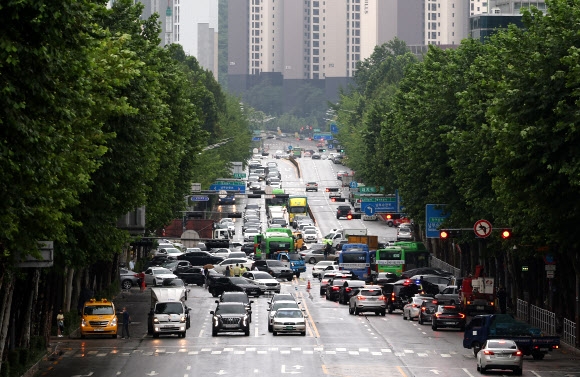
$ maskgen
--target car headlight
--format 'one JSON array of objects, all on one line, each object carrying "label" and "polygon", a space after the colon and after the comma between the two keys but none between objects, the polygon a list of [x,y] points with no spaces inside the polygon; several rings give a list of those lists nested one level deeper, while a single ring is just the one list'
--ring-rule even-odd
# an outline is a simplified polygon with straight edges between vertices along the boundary
[{"label": "car headlight", "polygon": [[83,327],[87,326],[87,324],[84,318],[83,318],[81,322],[81,326]]},{"label": "car headlight", "polygon": [[219,318],[216,316],[213,317],[214,324],[216,327],[219,323]]},{"label": "car headlight", "polygon": [[296,265],[294,264],[296,263],[292,262],[290,264],[292,267]]},{"label": "car headlight", "polygon": [[186,317],[185,316],[181,316],[180,321],[181,323],[185,323],[186,321]]},{"label": "car headlight", "polygon": [[248,320],[248,316],[246,315],[244,315],[243,319],[242,323],[243,321],[243,326],[247,326]]},{"label": "car headlight", "polygon": [[159,323],[159,319],[155,317],[153,320],[154,323]]},{"label": "car headlight", "polygon": [[110,325],[112,326],[116,326],[117,324],[117,317],[115,317],[111,320]]}]

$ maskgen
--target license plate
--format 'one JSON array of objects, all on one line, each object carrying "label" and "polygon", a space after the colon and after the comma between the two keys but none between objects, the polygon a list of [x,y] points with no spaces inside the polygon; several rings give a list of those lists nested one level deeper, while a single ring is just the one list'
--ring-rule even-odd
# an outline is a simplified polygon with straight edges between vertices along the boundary
[{"label": "license plate", "polygon": [[458,323],[456,322],[451,321],[448,321],[444,322],[444,324],[451,325],[455,325]]},{"label": "license plate", "polygon": [[484,310],[484,306],[477,306],[476,309],[479,310]]},{"label": "license plate", "polygon": [[97,328],[99,329],[94,329],[95,332],[102,332],[105,330],[103,329]]},{"label": "license plate", "polygon": [[285,330],[292,330],[295,328],[292,326],[285,326]]},{"label": "license plate", "polygon": [[235,324],[224,324],[223,327],[226,328],[236,328],[239,326]]},{"label": "license plate", "polygon": [[549,348],[540,348],[540,351],[549,351]]}]

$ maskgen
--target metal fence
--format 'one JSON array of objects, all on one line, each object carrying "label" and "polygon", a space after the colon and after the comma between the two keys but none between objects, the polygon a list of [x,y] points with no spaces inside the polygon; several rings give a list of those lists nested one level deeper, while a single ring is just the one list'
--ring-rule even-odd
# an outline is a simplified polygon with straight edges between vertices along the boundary
[{"label": "metal fence", "polygon": [[431,267],[439,268],[443,270],[447,271],[451,273],[457,278],[461,277],[461,272],[459,268],[454,267],[451,265],[437,258],[433,257],[431,257]]},{"label": "metal fence", "polygon": [[[555,313],[530,304],[524,300],[518,299],[517,302],[517,310],[516,315],[518,319],[525,321],[539,328],[548,335],[557,335],[557,326]],[[576,326],[575,322],[564,318],[563,321],[562,328],[561,341],[573,347],[576,347]]]},{"label": "metal fence", "polygon": [[576,323],[565,318],[564,317],[563,326],[563,332],[561,340],[562,341],[572,346],[576,346]]}]

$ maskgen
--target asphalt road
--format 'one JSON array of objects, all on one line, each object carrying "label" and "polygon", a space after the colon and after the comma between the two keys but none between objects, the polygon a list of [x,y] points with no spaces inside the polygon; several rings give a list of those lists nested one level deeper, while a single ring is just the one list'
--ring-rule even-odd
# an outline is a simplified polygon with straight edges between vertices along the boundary
[{"label": "asphalt road", "polygon": [[[217,337],[211,337],[211,311],[215,306],[215,299],[203,288],[191,286],[187,304],[191,308],[192,324],[185,338],[169,337],[154,339],[147,335],[146,321],[149,304],[149,292],[140,293],[137,287],[115,299],[117,309],[126,305],[133,319],[131,339],[108,339],[52,338],[61,354],[42,364],[38,376],[71,377],[91,376],[96,377],[124,376],[129,377],[159,376],[176,377],[211,376],[283,376],[288,375],[352,377],[402,376],[429,376],[472,377],[478,375],[472,350],[462,348],[462,333],[455,330],[432,331],[429,325],[420,325],[415,321],[404,321],[400,311],[383,317],[372,314],[354,316],[349,314],[346,306],[331,302],[318,295],[319,282],[311,277],[311,264],[299,280],[281,282],[283,292],[294,292],[308,316],[308,327],[306,337],[295,335],[274,336],[267,331],[267,296],[254,299],[251,333],[249,337],[238,334],[221,334]],[[303,158],[300,162],[303,177],[298,180],[294,167],[287,161],[277,160],[283,168],[283,187],[292,193],[302,192],[306,181],[317,180],[322,187],[337,185],[336,170],[344,168],[327,160],[314,160]],[[381,222],[365,222],[358,220],[337,220],[333,206],[322,191],[308,194],[321,235],[336,227],[353,228],[367,228],[370,233],[386,238],[392,237],[394,231]],[[526,356],[524,363],[524,376],[537,377],[580,376],[580,357],[574,350],[564,349],[550,353],[544,360],[538,361]],[[243,210],[247,202],[261,202],[257,199],[239,198],[237,206],[224,206],[223,211]],[[237,221],[237,236],[241,234],[241,222]],[[504,374],[492,372],[488,374],[499,376]],[[273,145],[270,150],[283,149]]]}]

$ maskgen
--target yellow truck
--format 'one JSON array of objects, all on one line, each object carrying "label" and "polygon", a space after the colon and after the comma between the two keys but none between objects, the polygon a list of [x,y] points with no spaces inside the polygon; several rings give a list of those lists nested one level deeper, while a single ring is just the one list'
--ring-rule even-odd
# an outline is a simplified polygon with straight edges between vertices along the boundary
[{"label": "yellow truck", "polygon": [[88,335],[109,335],[113,338],[117,338],[117,329],[118,321],[115,310],[114,304],[106,299],[98,300],[93,298],[86,302],[83,307],[81,321],[80,332],[83,339]]}]

